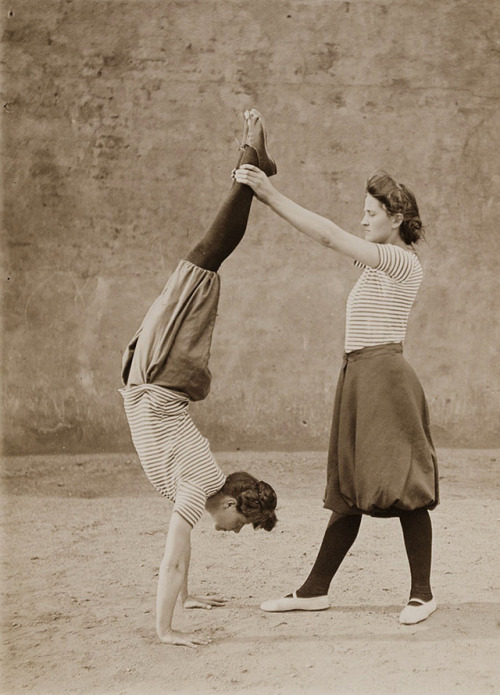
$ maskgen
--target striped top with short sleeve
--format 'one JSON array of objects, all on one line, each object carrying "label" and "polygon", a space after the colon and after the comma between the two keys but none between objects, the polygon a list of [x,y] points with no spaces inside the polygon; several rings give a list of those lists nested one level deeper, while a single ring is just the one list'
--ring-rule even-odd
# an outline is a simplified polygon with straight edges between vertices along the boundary
[{"label": "striped top with short sleeve", "polygon": [[349,294],[347,305],[346,320],[345,353],[371,346],[389,343],[402,343],[406,336],[408,318],[423,277],[422,267],[416,253],[411,249],[407,249],[391,244],[377,244],[380,261],[376,267],[372,268],[355,261],[356,266],[364,269],[362,274]]},{"label": "striped top with short sleeve", "polygon": [[188,410],[189,398],[185,395],[154,384],[143,384],[120,388],[133,442],[147,477],[158,492],[175,503],[173,509],[194,527],[204,511],[207,498],[219,491],[225,483],[225,476],[215,461],[206,438],[202,436],[192,420]]}]

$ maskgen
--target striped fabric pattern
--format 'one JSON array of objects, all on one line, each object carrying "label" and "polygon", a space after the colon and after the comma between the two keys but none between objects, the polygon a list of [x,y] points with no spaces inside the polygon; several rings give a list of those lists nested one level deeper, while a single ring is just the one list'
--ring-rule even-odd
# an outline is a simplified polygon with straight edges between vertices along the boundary
[{"label": "striped fabric pattern", "polygon": [[377,244],[380,260],[377,268],[372,268],[355,261],[355,265],[364,269],[362,274],[351,291],[347,301],[345,347],[345,353],[371,346],[389,343],[402,343],[405,339],[409,314],[422,281],[423,273],[419,259],[415,252],[392,244]]},{"label": "striped fabric pattern", "polygon": [[160,494],[174,502],[174,509],[193,527],[200,518],[205,508],[206,499],[220,490],[224,484],[225,477],[212,455],[207,439],[203,437],[193,422],[189,413],[189,399],[185,395],[154,384],[141,384],[120,389],[133,441],[142,466],[150,482]]}]

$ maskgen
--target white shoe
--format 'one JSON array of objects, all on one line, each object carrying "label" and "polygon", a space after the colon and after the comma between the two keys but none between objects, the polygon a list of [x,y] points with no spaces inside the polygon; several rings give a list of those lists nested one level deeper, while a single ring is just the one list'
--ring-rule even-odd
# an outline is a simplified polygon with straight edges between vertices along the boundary
[{"label": "white shoe", "polygon": [[297,610],[310,611],[318,611],[327,609],[329,607],[328,596],[323,596],[307,598],[303,598],[297,597],[296,592],[293,592],[292,596],[266,601],[261,604],[260,608],[267,612],[281,612]]},{"label": "white shoe", "polygon": [[[436,610],[437,606],[435,598],[434,598],[427,602],[420,599],[410,599],[410,601],[401,612],[399,618],[399,622],[406,625],[415,624],[425,620]],[[419,605],[411,605],[411,602],[418,602]]]}]

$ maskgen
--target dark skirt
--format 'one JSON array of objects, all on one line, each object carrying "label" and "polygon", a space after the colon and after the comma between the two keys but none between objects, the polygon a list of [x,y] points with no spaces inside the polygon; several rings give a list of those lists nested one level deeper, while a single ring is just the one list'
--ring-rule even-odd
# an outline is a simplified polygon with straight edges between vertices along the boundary
[{"label": "dark skirt", "polygon": [[391,343],[362,349],[346,354],[337,386],[329,450],[324,507],[340,515],[365,513],[374,516],[397,516],[402,510],[433,509],[439,502],[437,459],[430,432],[428,408],[423,390],[416,374],[403,356],[402,345]]}]

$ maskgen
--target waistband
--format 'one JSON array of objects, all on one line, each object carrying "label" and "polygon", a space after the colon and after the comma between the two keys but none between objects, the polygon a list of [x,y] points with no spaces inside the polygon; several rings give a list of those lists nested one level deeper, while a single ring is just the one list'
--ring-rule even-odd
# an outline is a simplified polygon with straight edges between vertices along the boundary
[{"label": "waistband", "polygon": [[135,400],[147,391],[151,392],[165,402],[169,401],[180,402],[188,402],[189,398],[185,393],[172,390],[160,385],[147,383],[145,384],[129,385],[118,389],[125,401]]},{"label": "waistband", "polygon": [[179,261],[178,266],[179,268],[183,267],[189,270],[191,270],[203,276],[218,276],[218,272],[207,269],[197,265],[185,258],[183,258]]},{"label": "waistband", "polygon": [[384,354],[401,354],[403,351],[403,343],[388,343],[384,344],[366,347],[361,349],[352,351],[348,353],[344,353],[343,360],[343,364],[345,365],[350,362],[377,356]]}]

